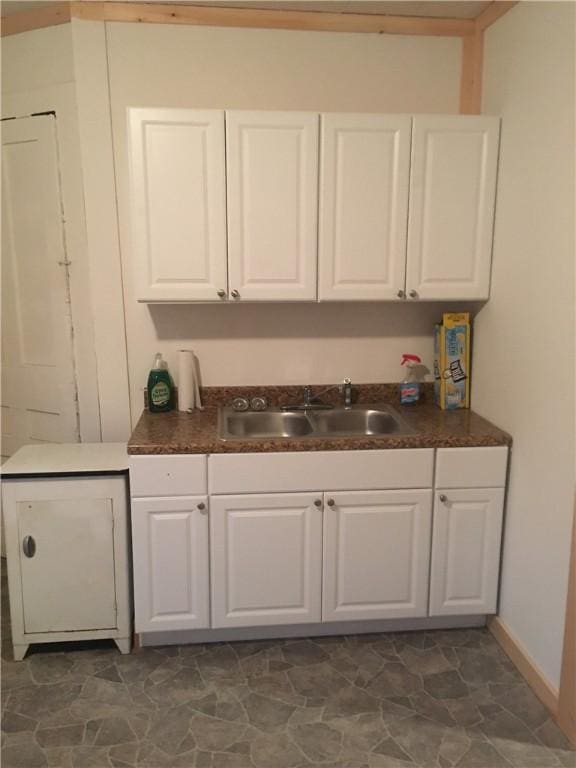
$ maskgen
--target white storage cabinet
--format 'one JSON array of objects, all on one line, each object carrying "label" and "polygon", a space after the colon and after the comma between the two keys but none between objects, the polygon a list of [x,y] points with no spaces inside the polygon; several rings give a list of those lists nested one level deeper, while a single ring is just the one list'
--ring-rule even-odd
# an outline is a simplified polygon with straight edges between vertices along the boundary
[{"label": "white storage cabinet", "polygon": [[438,449],[437,459],[432,546],[430,594],[430,616],[440,616],[470,614],[496,614],[508,450],[505,446],[492,448]]},{"label": "white storage cabinet", "polygon": [[134,581],[135,631],[142,632],[182,629],[201,629],[210,627],[209,604],[209,501],[207,495],[207,456],[130,456],[130,483],[132,499],[132,534]]},{"label": "white storage cabinet", "polygon": [[[355,619],[418,617],[427,615],[433,462],[433,450],[407,450],[229,455],[210,456],[212,620],[213,628],[311,623]],[[370,490],[346,491],[353,487]],[[405,488],[425,490],[384,490]]]},{"label": "white storage cabinet", "polygon": [[31,445],[20,449],[2,468],[2,495],[5,530],[12,634],[15,660],[22,660],[30,644],[110,638],[114,640],[122,653],[129,653],[131,644],[129,581],[129,560],[127,528],[126,444],[83,444],[79,445]]},{"label": "white storage cabinet", "polygon": [[139,301],[335,301],[488,299],[500,123],[499,118],[480,116],[416,116],[375,114],[134,108],[129,110],[132,218],[132,248],[137,296]]},{"label": "white storage cabinet", "polygon": [[484,615],[496,612],[500,548],[508,448],[473,448],[228,454],[205,456],[130,456],[134,558],[136,630],[140,632],[194,629],[228,630],[329,622]]}]

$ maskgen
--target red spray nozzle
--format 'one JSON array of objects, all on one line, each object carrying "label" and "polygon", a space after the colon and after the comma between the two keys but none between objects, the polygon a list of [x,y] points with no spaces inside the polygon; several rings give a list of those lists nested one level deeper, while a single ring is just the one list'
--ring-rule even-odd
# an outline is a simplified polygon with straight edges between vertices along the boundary
[{"label": "red spray nozzle", "polygon": [[412,354],[406,354],[406,353],[402,355],[401,365],[410,364],[421,364],[421,359],[419,356]]}]

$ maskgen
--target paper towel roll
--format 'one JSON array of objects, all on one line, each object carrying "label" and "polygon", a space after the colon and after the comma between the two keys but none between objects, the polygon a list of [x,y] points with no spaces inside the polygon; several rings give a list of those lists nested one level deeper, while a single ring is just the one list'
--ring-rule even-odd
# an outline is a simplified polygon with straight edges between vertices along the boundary
[{"label": "paper towel roll", "polygon": [[178,385],[178,411],[187,411],[194,408],[196,404],[195,395],[197,387],[195,357],[192,350],[179,350],[178,355],[178,368],[179,372]]}]

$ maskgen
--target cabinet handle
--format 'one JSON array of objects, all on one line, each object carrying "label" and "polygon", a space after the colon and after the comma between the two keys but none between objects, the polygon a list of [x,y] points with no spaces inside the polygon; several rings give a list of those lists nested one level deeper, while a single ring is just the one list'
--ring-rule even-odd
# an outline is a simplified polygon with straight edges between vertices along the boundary
[{"label": "cabinet handle", "polygon": [[218,289],[217,292],[218,297],[223,298],[225,298],[226,294],[226,291],[223,289]]},{"label": "cabinet handle", "polygon": [[240,298],[240,294],[238,290],[237,289],[233,289],[231,292],[231,296],[235,299]]},{"label": "cabinet handle", "polygon": [[197,506],[198,510],[203,511],[206,509],[206,504],[203,502],[201,502],[197,504]]},{"label": "cabinet handle", "polygon": [[24,537],[22,545],[23,552],[26,557],[31,558],[33,557],[36,551],[36,544],[34,539],[30,534]]},{"label": "cabinet handle", "polygon": [[397,294],[396,294],[399,299],[404,299],[406,296],[405,291],[401,289],[397,291]]},{"label": "cabinet handle", "polygon": [[327,505],[330,507],[334,507],[335,505],[335,500],[331,498],[330,497],[327,501]]},{"label": "cabinet handle", "polygon": [[322,502],[321,499],[315,499],[314,501],[314,505],[319,508],[322,506]]},{"label": "cabinet handle", "polygon": [[439,499],[442,503],[446,503],[448,500],[447,496],[445,494],[441,494],[439,495]]},{"label": "cabinet handle", "polygon": [[418,298],[418,294],[416,290],[412,289],[409,293],[410,298],[414,299]]}]

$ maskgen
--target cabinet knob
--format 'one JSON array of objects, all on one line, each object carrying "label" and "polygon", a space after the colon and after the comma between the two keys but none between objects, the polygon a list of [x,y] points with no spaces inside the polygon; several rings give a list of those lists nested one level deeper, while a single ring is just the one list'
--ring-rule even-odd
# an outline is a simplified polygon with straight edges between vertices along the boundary
[{"label": "cabinet knob", "polygon": [[198,510],[203,511],[206,509],[206,504],[203,502],[201,502],[197,504],[197,506]]},{"label": "cabinet knob", "polygon": [[331,498],[330,497],[327,501],[327,505],[330,507],[334,507],[335,505],[335,500]]},{"label": "cabinet knob", "polygon": [[441,494],[439,495],[439,499],[442,503],[446,503],[448,500],[447,496],[445,494]]},{"label": "cabinet knob", "polygon": [[218,289],[217,292],[218,297],[223,298],[225,298],[226,294],[226,291],[223,289]]},{"label": "cabinet knob", "polygon": [[30,535],[26,535],[23,540],[22,545],[23,552],[26,557],[31,558],[33,557],[36,551],[36,544],[34,538]]},{"label": "cabinet knob", "polygon": [[314,505],[319,508],[322,506],[322,502],[321,499],[315,499],[314,501]]},{"label": "cabinet knob", "polygon": [[418,294],[416,290],[413,289],[409,291],[409,297],[413,299],[414,299],[418,298]]},{"label": "cabinet knob", "polygon": [[240,294],[238,290],[237,289],[233,289],[231,292],[231,296],[235,299],[236,299],[240,298]]},{"label": "cabinet knob", "polygon": [[406,296],[405,291],[401,289],[397,291],[397,294],[396,294],[399,299],[404,299]]}]

